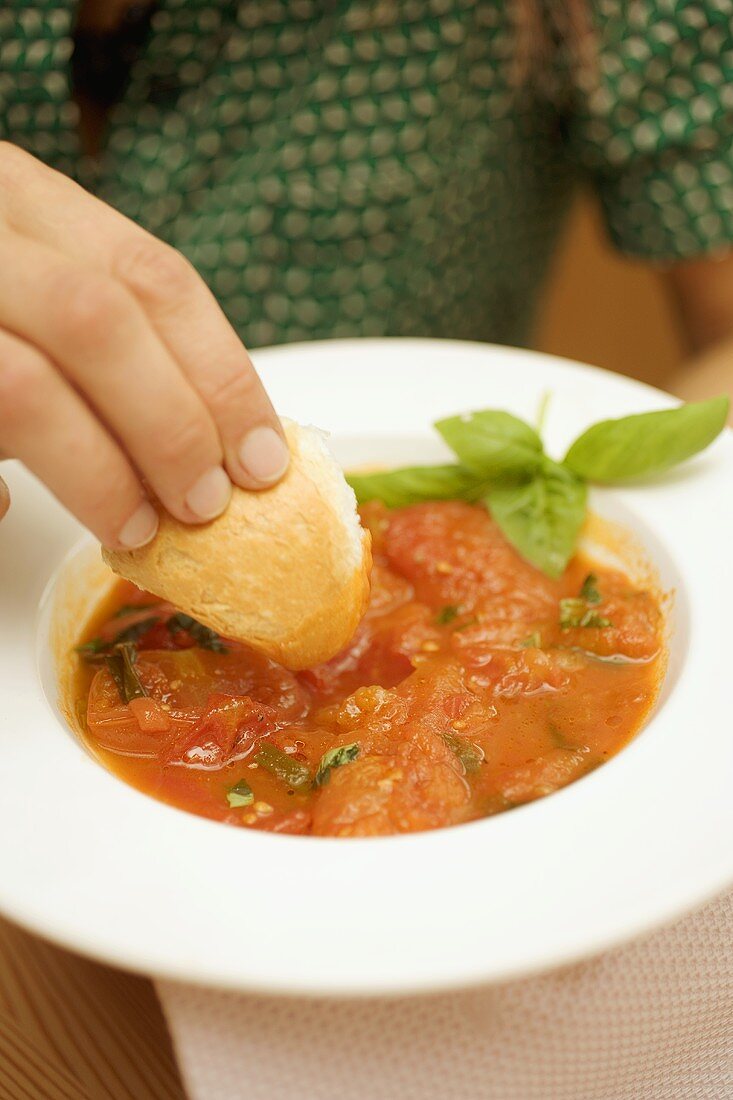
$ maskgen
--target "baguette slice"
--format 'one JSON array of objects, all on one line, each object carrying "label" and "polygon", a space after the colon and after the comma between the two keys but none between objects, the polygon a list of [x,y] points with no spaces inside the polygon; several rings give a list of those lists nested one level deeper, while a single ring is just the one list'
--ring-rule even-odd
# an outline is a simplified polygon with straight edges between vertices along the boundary
[{"label": "baguette slice", "polygon": [[372,539],[359,523],[355,498],[320,431],[285,421],[284,425],[292,457],[286,476],[274,488],[254,492],[235,487],[227,512],[205,526],[184,525],[159,508],[160,528],[152,543],[133,551],[102,550],[104,560],[118,574],[173,605],[225,637],[240,641],[292,670],[313,666],[334,656],[350,641],[368,603]]}]

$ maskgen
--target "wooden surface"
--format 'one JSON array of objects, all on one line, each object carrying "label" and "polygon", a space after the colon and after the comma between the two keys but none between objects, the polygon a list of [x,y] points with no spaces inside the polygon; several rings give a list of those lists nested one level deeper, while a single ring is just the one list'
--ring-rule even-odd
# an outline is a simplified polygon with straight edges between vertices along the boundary
[{"label": "wooden surface", "polygon": [[[184,1096],[163,1018],[150,982],[81,959],[49,945],[0,920],[0,1100],[181,1100]],[[554,268],[538,324],[536,345],[542,349],[660,382],[681,360],[683,351],[670,308],[653,273],[615,257],[604,242],[593,205],[581,202],[570,222]]]},{"label": "wooden surface", "polygon": [[0,919],[0,1100],[183,1100],[184,1096],[162,1014],[150,982],[91,962],[45,943]]}]

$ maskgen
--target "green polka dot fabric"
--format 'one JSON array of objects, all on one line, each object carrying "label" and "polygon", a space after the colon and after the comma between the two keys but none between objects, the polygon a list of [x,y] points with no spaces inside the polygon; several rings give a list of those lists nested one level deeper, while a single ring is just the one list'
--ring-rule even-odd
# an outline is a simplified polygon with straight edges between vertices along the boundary
[{"label": "green polka dot fabric", "polygon": [[135,62],[124,99],[113,111],[102,158],[93,164],[79,152],[68,78],[74,3],[14,2],[0,9],[0,133],[73,177],[187,255],[204,276],[248,345],[341,336],[418,335],[525,343],[535,298],[576,180],[589,175],[600,194],[611,235],[622,250],[663,262],[728,248],[733,237],[733,0],[592,0],[597,46],[596,72],[579,70],[558,49],[551,96],[536,82],[517,88],[512,78],[515,43],[512,0],[250,0],[244,3],[165,0],[154,14],[148,40]]},{"label": "green polka dot fabric", "polygon": [[596,80],[576,86],[567,123],[567,151],[573,162],[590,174],[600,195],[613,241],[626,253],[667,261],[729,248],[733,237],[733,1],[685,2],[681,0],[594,0],[596,31],[602,46]]}]

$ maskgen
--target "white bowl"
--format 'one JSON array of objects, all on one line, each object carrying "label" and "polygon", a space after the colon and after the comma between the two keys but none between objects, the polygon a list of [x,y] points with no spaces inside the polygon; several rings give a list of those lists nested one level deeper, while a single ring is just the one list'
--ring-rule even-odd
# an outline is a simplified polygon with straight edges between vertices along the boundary
[{"label": "white bowl", "polygon": [[[630,525],[659,567],[663,585],[675,589],[670,668],[656,713],[636,740],[608,764],[558,794],[497,817],[446,830],[401,837],[355,841],[297,838],[232,828],[167,807],[127,786],[95,762],[69,730],[60,714],[51,639],[69,641],[106,580],[92,544],[76,524],[24,470],[11,463],[4,466],[14,505],[0,528],[0,751],[3,765],[0,812],[0,909],[9,917],[64,946],[134,970],[235,989],[324,994],[383,994],[446,988],[525,975],[587,956],[671,920],[733,881],[733,741],[729,720],[730,637],[733,609],[728,563],[733,531],[730,496],[733,444],[728,431],[709,451],[652,486],[593,493],[594,510]],[[388,340],[330,342],[261,351],[254,356],[280,412],[331,429],[342,462],[424,460],[441,453],[428,428],[435,418],[459,410],[501,406],[532,420],[544,390],[552,393],[546,433],[550,450],[558,455],[577,433],[596,419],[669,406],[670,399],[648,387],[590,368],[525,352],[454,342]]]}]

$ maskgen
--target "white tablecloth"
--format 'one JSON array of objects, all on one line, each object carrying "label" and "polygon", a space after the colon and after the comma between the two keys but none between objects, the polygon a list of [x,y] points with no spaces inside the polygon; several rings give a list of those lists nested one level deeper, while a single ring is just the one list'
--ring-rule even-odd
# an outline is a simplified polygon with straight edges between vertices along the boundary
[{"label": "white tablecloth", "polygon": [[733,1100],[733,891],[677,923],[638,942],[579,965],[539,977],[477,990],[429,997],[351,1001],[289,999],[234,995],[168,982],[156,983],[191,1100],[599,1100]]}]

